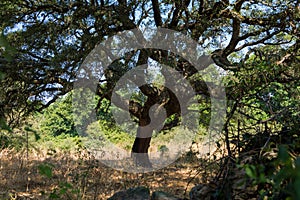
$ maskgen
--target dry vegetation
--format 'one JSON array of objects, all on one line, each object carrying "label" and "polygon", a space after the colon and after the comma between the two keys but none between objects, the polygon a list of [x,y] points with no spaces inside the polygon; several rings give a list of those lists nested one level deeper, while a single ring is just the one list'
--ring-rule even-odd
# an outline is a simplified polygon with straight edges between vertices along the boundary
[{"label": "dry vegetation", "polygon": [[[0,199],[49,199],[50,194],[54,193],[63,199],[106,199],[114,194],[115,192],[133,187],[142,186],[148,187],[151,192],[161,190],[182,198],[187,197],[190,190],[196,183],[199,183],[199,178],[202,173],[207,173],[203,164],[193,156],[186,156],[181,158],[171,165],[158,171],[141,174],[128,173],[112,169],[93,159],[85,153],[56,153],[48,156],[46,152],[31,152],[27,155],[26,151],[17,153],[12,150],[2,150],[0,153]],[[52,170],[53,174],[50,178],[41,174],[38,167],[42,164],[52,166]]]}]

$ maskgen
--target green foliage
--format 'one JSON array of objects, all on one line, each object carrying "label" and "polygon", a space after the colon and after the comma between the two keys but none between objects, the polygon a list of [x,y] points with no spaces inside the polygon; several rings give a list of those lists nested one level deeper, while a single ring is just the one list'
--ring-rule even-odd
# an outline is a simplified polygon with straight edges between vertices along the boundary
[{"label": "green foliage", "polygon": [[169,150],[166,145],[161,145],[158,147],[158,151],[162,153],[164,153],[168,151],[169,151]]},{"label": "green foliage", "polygon": [[2,56],[8,61],[12,61],[14,56],[16,53],[16,49],[11,46],[8,41],[6,36],[4,35],[3,30],[0,34],[0,53],[2,53]]},{"label": "green foliage", "polygon": [[[233,141],[234,145],[238,145],[238,153],[235,148],[230,148],[231,152],[240,155],[250,155],[256,158],[249,163],[242,165],[249,180],[250,179],[253,187],[260,199],[300,199],[297,190],[299,179],[299,168],[296,163],[299,158],[299,98],[299,74],[297,71],[296,63],[290,62],[289,64],[277,65],[281,55],[286,55],[286,49],[282,48],[266,47],[258,48],[250,57],[238,71],[228,73],[225,79],[227,86],[227,95],[234,98],[228,103],[228,120],[226,137],[228,142]],[[259,155],[256,155],[256,149],[260,150]],[[276,159],[274,156],[276,151],[278,151]],[[269,155],[268,159],[262,155]]]},{"label": "green foliage", "polygon": [[1,133],[0,134],[0,150],[3,149],[10,147],[12,143],[11,140],[11,139],[7,134]]},{"label": "green foliage", "polygon": [[253,185],[258,185],[258,192],[262,199],[268,198],[269,199],[291,199],[296,200],[300,198],[299,188],[300,180],[300,157],[294,157],[289,153],[289,149],[286,145],[281,145],[278,149],[278,153],[277,158],[272,161],[268,163],[258,164],[247,164],[243,166],[247,175],[251,180]]},{"label": "green foliage", "polygon": [[28,126],[25,126],[24,130],[28,133],[33,133],[35,140],[36,141],[40,140],[41,138],[40,134],[35,130],[32,128]]},{"label": "green foliage", "polygon": [[[107,140],[108,141],[121,146],[127,149],[130,149],[134,139],[133,135],[126,133],[116,126],[112,119],[112,115],[109,102],[104,99],[98,112],[99,121],[94,122],[90,121],[90,113],[94,105],[85,105],[85,109],[82,109],[82,106],[75,104],[72,98],[78,98],[82,95],[90,95],[90,93],[77,92],[74,94],[73,92],[68,94],[51,105],[40,114],[36,115],[33,120],[34,125],[34,129],[27,127],[26,130],[32,132],[34,137],[38,140],[38,144],[46,146],[51,150],[57,150],[70,151],[79,148],[83,148],[83,145],[103,146]],[[83,142],[87,139],[94,144],[87,144]],[[75,111],[77,115],[73,115]],[[79,130],[81,134],[77,134]],[[75,101],[77,104],[79,101]],[[38,119],[38,122],[34,121]]]},{"label": "green foliage", "polygon": [[[73,195],[77,196],[77,199],[80,195],[80,190],[74,187],[71,183],[67,182],[60,181],[56,187],[51,191],[49,195],[49,199],[73,199],[74,197]],[[42,164],[38,165],[39,174],[46,177],[46,178],[51,179],[53,178],[53,173],[54,165],[47,163]],[[41,192],[44,194],[45,194],[45,192]]]},{"label": "green foliage", "polygon": [[0,71],[0,80],[3,80],[5,77],[5,73],[4,73]]},{"label": "green foliage", "polygon": [[[5,60],[10,61],[12,61],[12,59],[16,51],[13,47],[11,47],[7,40],[6,36],[5,36],[2,31],[0,34],[0,54],[1,56],[1,53]],[[10,127],[7,124],[5,118],[3,114],[0,114],[0,130],[2,129],[8,131],[12,131]],[[5,73],[3,72],[1,68],[0,67],[0,81],[4,79],[5,77]],[[2,110],[1,112],[3,112]],[[0,66],[1,67],[1,64]]]},{"label": "green foliage", "polygon": [[[93,92],[88,89],[75,89],[70,93],[72,101],[67,102],[68,106],[72,108],[74,124],[79,135],[85,135],[85,132],[89,124],[90,124],[97,120],[97,113],[95,113],[95,109],[99,99],[100,98],[93,93]],[[102,103],[103,102],[98,102],[101,103],[101,107],[100,112],[101,112],[105,113],[106,111],[101,110],[104,109]]]},{"label": "green foliage", "polygon": [[38,115],[37,118],[41,120],[40,123],[40,129],[45,135],[58,136],[63,134],[73,136],[77,136],[78,134],[76,130],[76,129],[73,117],[72,102],[72,98],[71,94],[67,94],[67,95],[60,99],[56,102],[53,104],[48,107],[50,108],[45,109],[42,115]]},{"label": "green foliage", "polygon": [[51,164],[48,163],[44,164],[40,164],[38,167],[39,173],[42,175],[47,177],[48,178],[52,178],[53,174],[52,171],[54,166]]},{"label": "green foliage", "polygon": [[75,136],[76,137],[68,135],[62,134],[58,136],[43,136],[41,140],[37,143],[35,143],[39,148],[44,149],[46,148],[47,152],[48,155],[55,156],[56,152],[67,152],[65,153],[73,152],[77,152],[83,149],[84,149],[82,142],[82,138]]},{"label": "green foliage", "polygon": [[50,199],[69,199],[71,200],[77,197],[77,199],[79,198],[80,194],[80,189],[76,189],[71,183],[67,182],[60,182],[57,188],[56,188],[50,193],[49,198]]},{"label": "green foliage", "polygon": [[3,116],[2,118],[0,115],[0,130],[4,130],[7,131],[12,132],[12,130],[7,124]]},{"label": "green foliage", "polygon": [[243,167],[245,168],[245,172],[252,180],[254,185],[260,184],[262,183],[266,183],[267,181],[267,180],[264,173],[265,167],[264,165],[257,165],[247,164]]},{"label": "green foliage", "polygon": [[118,127],[104,120],[100,120],[98,121],[93,123],[88,126],[87,130],[88,138],[93,141],[89,141],[93,143],[94,144],[88,144],[95,146],[95,145],[99,147],[104,145],[108,142],[110,142],[126,149],[129,150],[134,141],[134,137],[127,133],[123,131]]},{"label": "green foliage", "polygon": [[13,131],[6,131],[2,130],[1,132],[0,130],[0,150],[5,149],[13,149],[17,151],[24,150],[24,147],[26,147],[26,141],[25,137],[18,134]]},{"label": "green foliage", "polygon": [[106,121],[107,123],[111,122],[112,124],[114,121],[114,120],[111,110],[110,101],[106,100],[108,99],[103,99],[101,102],[101,104],[97,114],[98,119],[101,120]]}]

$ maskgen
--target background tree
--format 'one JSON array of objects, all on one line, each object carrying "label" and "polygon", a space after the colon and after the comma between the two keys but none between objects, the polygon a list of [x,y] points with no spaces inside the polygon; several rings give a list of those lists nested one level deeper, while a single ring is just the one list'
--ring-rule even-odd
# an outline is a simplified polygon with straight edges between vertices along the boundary
[{"label": "background tree", "polygon": [[45,133],[50,136],[57,136],[63,134],[69,135],[72,136],[78,136],[78,134],[76,130],[75,123],[73,118],[72,99],[71,93],[69,93],[69,94],[60,99],[54,104],[50,105],[47,109],[44,110],[43,115],[38,117],[43,117],[40,122],[41,126],[41,130]]}]

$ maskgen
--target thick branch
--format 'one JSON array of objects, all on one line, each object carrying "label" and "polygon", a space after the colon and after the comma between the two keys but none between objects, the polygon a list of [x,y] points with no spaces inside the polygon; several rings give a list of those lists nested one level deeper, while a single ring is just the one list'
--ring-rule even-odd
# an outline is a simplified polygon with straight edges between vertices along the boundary
[{"label": "thick branch", "polygon": [[157,27],[162,26],[162,19],[159,6],[158,0],[152,0],[152,4],[153,8],[154,16],[155,23]]},{"label": "thick branch", "polygon": [[238,14],[232,14],[233,21],[232,28],[232,34],[231,39],[228,45],[225,49],[223,53],[224,53],[224,57],[226,57],[231,53],[233,52],[235,48],[239,41],[239,37],[240,31],[241,20],[239,16],[239,14],[240,10],[242,5],[244,1],[242,0],[241,0],[237,2],[234,9],[235,9],[234,13],[238,13]]}]

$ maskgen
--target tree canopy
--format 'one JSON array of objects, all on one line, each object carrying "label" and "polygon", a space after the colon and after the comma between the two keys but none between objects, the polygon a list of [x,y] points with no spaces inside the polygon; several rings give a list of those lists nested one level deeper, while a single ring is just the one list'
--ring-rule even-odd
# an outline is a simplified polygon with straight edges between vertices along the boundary
[{"label": "tree canopy", "polygon": [[[4,54],[2,49],[1,70],[6,73],[6,78],[2,80],[1,101],[4,113],[8,114],[19,106],[24,114],[26,110],[41,109],[51,104],[58,96],[68,93],[72,88],[72,83],[75,79],[76,71],[84,59],[97,44],[118,32],[139,27],[163,27],[185,33],[211,52],[216,64],[226,70],[236,73],[247,69],[245,64],[251,54],[256,54],[255,59],[282,66],[297,63],[297,54],[299,47],[299,1],[249,1],[245,0],[231,1],[195,1],[191,0],[179,1],[142,1],[138,0],[128,1],[34,1],[27,0],[22,1],[1,1],[1,31],[7,38],[8,43],[17,50],[12,61],[8,61],[3,58]],[[286,82],[297,78],[285,70],[277,70],[273,77],[279,81]],[[159,56],[153,52],[139,54],[139,63],[148,59],[160,60]],[[177,63],[176,69],[191,74],[196,72],[182,61]],[[107,85],[106,91],[100,91],[99,96],[105,96],[111,88]],[[128,66],[121,69],[121,74],[128,70]],[[47,99],[47,104],[42,100]]]}]

